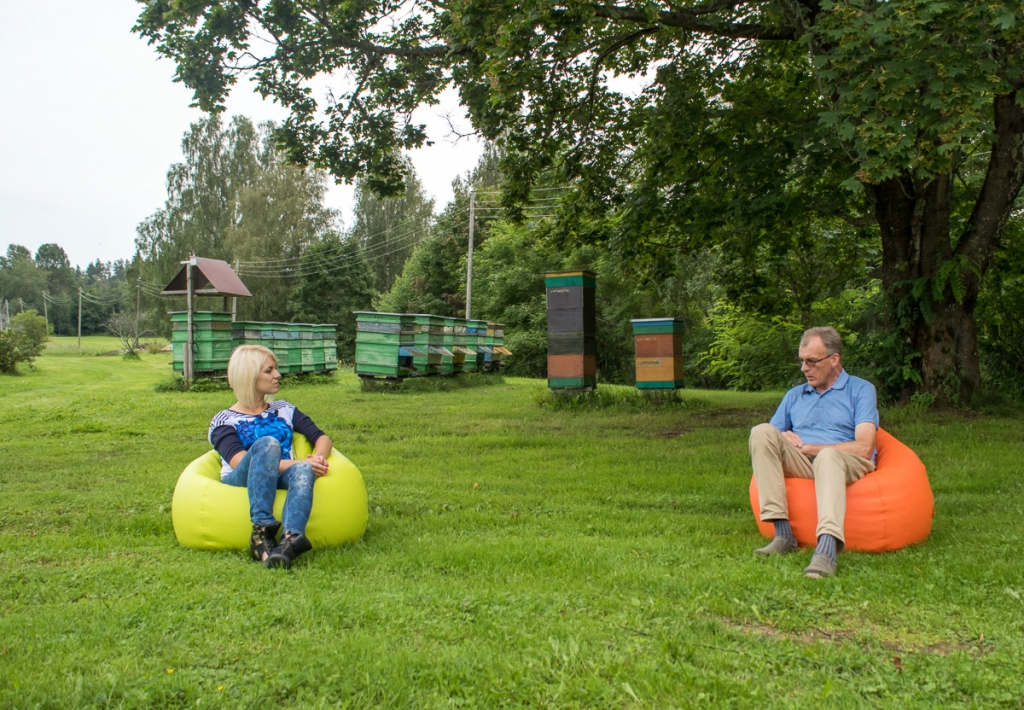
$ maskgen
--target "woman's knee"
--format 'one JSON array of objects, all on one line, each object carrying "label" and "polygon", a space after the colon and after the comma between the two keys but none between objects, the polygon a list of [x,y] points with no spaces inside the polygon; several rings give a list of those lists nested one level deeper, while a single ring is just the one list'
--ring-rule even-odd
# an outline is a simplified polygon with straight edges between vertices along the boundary
[{"label": "woman's knee", "polygon": [[311,465],[305,462],[301,462],[292,466],[291,474],[292,484],[296,486],[312,488],[316,478],[315,473]]},{"label": "woman's knee", "polygon": [[281,451],[281,446],[279,441],[275,438],[268,435],[257,439],[250,448],[250,451],[280,455]]}]

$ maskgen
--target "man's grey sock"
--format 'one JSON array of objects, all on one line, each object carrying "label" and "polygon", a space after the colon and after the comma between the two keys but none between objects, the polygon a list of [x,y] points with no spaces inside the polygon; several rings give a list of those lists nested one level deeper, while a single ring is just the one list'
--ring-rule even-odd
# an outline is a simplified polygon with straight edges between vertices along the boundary
[{"label": "man's grey sock", "polygon": [[775,537],[780,537],[792,540],[794,538],[791,526],[789,520],[785,519],[780,520],[773,520]]},{"label": "man's grey sock", "polygon": [[837,545],[838,541],[836,537],[828,534],[824,534],[818,537],[817,545],[815,550],[815,554],[822,554],[828,556],[835,563],[837,559]]}]

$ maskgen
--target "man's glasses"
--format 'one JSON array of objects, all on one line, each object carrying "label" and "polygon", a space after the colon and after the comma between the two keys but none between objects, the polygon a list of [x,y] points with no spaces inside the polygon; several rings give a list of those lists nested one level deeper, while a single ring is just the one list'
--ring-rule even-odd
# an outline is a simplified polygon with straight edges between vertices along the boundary
[{"label": "man's glasses", "polygon": [[828,359],[837,353],[832,353],[821,358],[798,358],[797,361],[801,366],[805,365],[809,365],[811,366],[816,365],[821,362]]}]

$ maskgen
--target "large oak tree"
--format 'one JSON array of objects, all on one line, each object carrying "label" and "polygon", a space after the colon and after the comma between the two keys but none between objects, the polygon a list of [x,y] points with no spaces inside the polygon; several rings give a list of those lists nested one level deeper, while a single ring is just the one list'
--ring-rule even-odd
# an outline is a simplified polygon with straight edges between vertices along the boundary
[{"label": "large oak tree", "polygon": [[[893,303],[909,372],[940,399],[969,398],[980,382],[974,312],[981,276],[987,271],[1024,180],[1024,8],[1015,0],[515,0],[146,0],[136,29],[178,64],[177,78],[193,89],[197,105],[214,112],[239,76],[253,74],[260,90],[292,111],[276,137],[293,160],[323,167],[342,180],[360,175],[381,195],[400,190],[403,169],[396,148],[417,148],[429,139],[411,113],[455,85],[476,129],[505,148],[510,204],[524,195],[540,171],[557,171],[578,188],[566,208],[561,231],[574,239],[604,238],[640,259],[712,242],[741,255],[805,232],[809,220],[842,220],[857,225],[876,222],[882,241],[882,278]],[[316,100],[315,82],[329,75],[339,79],[325,100]],[[644,88],[636,92],[623,76],[643,79]]]}]

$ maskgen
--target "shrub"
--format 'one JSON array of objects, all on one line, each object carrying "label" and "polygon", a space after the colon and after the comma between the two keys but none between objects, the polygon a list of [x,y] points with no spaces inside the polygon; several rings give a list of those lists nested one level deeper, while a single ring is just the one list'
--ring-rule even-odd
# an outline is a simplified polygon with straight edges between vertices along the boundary
[{"label": "shrub", "polygon": [[44,345],[48,340],[48,327],[44,318],[39,316],[35,310],[27,310],[11,318],[10,327],[0,332],[0,372],[7,374],[17,374],[17,364],[23,362],[32,363],[37,356],[42,352]]}]

